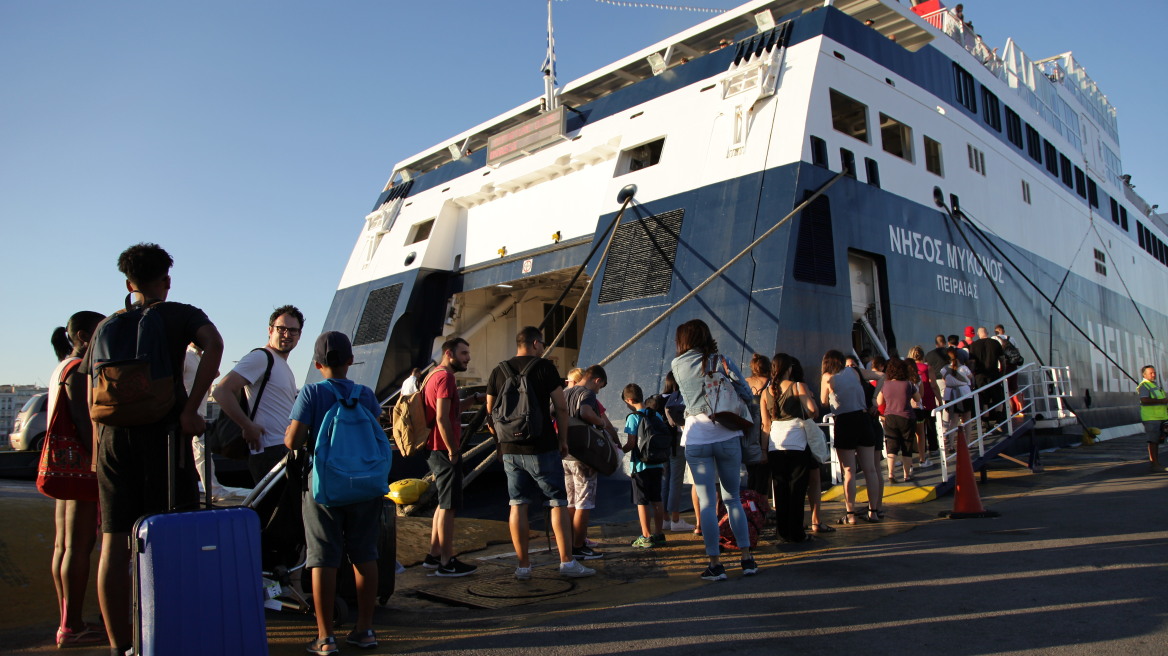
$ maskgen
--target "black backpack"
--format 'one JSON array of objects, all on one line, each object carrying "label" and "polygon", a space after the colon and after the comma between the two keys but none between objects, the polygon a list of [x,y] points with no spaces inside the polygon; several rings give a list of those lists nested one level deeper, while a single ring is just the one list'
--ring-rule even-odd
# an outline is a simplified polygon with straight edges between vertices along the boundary
[{"label": "black backpack", "polygon": [[1001,340],[1005,359],[1008,364],[1014,367],[1019,367],[1024,363],[1024,359],[1019,350],[1016,346],[1007,340]]},{"label": "black backpack", "polygon": [[673,452],[674,435],[659,414],[647,408],[637,413],[643,415],[637,426],[637,443],[636,452],[637,460],[644,464],[650,465],[668,462]]},{"label": "black backpack", "polygon": [[544,413],[529,387],[527,375],[542,359],[536,357],[517,373],[506,360],[498,365],[506,377],[496,397],[492,408],[491,415],[496,435],[500,443],[531,445],[541,435],[545,420]]}]

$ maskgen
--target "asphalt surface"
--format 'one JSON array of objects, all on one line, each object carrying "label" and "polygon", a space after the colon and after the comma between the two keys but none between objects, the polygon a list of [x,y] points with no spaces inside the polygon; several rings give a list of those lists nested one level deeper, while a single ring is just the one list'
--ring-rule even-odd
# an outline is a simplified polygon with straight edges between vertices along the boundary
[{"label": "asphalt surface", "polygon": [[[952,496],[924,504],[890,506],[885,523],[840,528],[807,546],[777,544],[766,531],[756,557],[762,568],[756,577],[742,577],[733,555],[725,557],[729,581],[710,583],[696,577],[704,565],[697,537],[672,533],[666,549],[635,553],[625,545],[636,529],[629,523],[609,523],[596,529],[609,557],[587,563],[598,568],[598,576],[564,585],[548,556],[536,554],[536,586],[518,586],[510,576],[515,563],[509,545],[495,545],[459,557],[480,565],[480,572],[464,579],[436,579],[415,565],[398,579],[398,592],[374,616],[382,646],[364,653],[553,655],[564,654],[865,654],[1168,654],[1168,474],[1148,474],[1138,436],[1045,454],[1046,473],[1037,476],[1004,461],[990,470],[990,482],[980,488],[986,506],[1002,513],[997,519],[947,520],[936,517],[953,504]],[[310,617],[270,612],[268,626],[272,655],[299,654],[315,630]],[[20,629],[0,632],[0,641],[16,653],[55,653],[51,644]],[[0,496],[15,501],[27,494],[26,483],[0,484]],[[825,517],[840,515],[841,504],[825,504]],[[105,654],[107,650],[74,650],[76,654]],[[343,653],[359,653],[342,643]],[[538,588],[547,596],[530,598]]]}]

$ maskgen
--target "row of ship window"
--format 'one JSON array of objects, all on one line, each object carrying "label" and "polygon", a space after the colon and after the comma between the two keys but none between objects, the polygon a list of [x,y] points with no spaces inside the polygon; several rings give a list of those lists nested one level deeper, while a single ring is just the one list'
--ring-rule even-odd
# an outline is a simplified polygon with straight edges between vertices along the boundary
[{"label": "row of ship window", "polygon": [[[1046,170],[1083,198],[1094,208],[1100,209],[1100,193],[1096,183],[1029,124],[1023,124],[1019,115],[1006,105],[1005,111],[1007,139],[1037,163],[1045,165]],[[867,105],[833,89],[829,89],[833,129],[866,143],[871,143]],[[880,111],[881,146],[884,151],[913,163],[914,157],[912,127]],[[976,114],[975,83],[971,75],[954,63],[958,102]],[[1140,246],[1168,267],[1168,246],[1137,220],[1137,232]],[[1001,106],[997,96],[983,86],[982,91],[984,118],[988,126],[998,132],[1002,130]],[[925,170],[944,178],[941,143],[924,134]],[[1125,231],[1130,231],[1127,209],[1115,199],[1108,197],[1111,220]],[[971,144],[966,144],[969,168],[986,176],[985,154]],[[811,139],[812,160],[815,165],[827,167],[827,145],[823,139],[813,135]],[[870,158],[865,158],[865,167],[869,184],[880,187],[878,163]],[[852,177],[856,176],[855,154],[841,147],[841,165]],[[1022,179],[1022,198],[1027,204],[1031,203],[1030,185]]]}]

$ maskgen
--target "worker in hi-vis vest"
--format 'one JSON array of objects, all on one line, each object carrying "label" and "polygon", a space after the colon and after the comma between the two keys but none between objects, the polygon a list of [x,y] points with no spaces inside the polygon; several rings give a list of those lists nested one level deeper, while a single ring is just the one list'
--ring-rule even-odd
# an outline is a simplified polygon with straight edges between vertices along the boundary
[{"label": "worker in hi-vis vest", "polygon": [[1164,440],[1162,426],[1164,421],[1168,421],[1168,394],[1158,385],[1155,366],[1147,365],[1141,369],[1142,380],[1138,386],[1138,390],[1141,407],[1141,419],[1145,427],[1150,468],[1153,473],[1165,472],[1166,468],[1160,465],[1158,458],[1159,444]]}]

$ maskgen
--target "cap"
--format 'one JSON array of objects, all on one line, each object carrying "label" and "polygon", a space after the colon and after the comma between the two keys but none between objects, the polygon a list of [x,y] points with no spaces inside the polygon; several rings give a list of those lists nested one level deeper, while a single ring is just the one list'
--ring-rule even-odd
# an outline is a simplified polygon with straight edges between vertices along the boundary
[{"label": "cap", "polygon": [[967,326],[964,333],[966,337],[974,337],[976,334],[974,327],[970,326]]},{"label": "cap", "polygon": [[353,356],[352,345],[346,334],[336,331],[328,331],[320,335],[316,341],[314,351],[314,360],[318,363],[331,367],[341,366],[347,364]]}]

